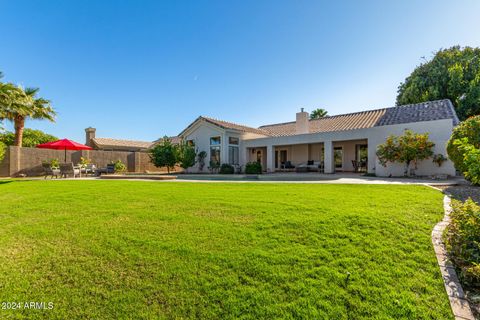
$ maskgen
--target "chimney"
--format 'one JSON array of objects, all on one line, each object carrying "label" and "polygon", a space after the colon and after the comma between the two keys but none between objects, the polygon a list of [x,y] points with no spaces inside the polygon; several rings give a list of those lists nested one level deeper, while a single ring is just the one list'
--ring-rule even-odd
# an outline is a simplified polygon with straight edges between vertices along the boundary
[{"label": "chimney", "polygon": [[93,143],[90,141],[95,138],[95,135],[96,129],[91,127],[89,127],[85,129],[86,135],[86,143],[84,143],[88,146],[93,147]]},{"label": "chimney", "polygon": [[304,134],[309,133],[309,113],[304,111],[304,107],[303,109],[302,107],[300,112],[296,113],[296,134]]}]

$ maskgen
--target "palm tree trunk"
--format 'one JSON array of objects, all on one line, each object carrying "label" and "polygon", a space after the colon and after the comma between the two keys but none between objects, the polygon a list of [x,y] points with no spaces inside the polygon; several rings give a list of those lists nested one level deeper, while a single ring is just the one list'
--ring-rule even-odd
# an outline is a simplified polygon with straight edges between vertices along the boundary
[{"label": "palm tree trunk", "polygon": [[25,119],[23,116],[17,115],[14,120],[15,137],[14,146],[22,147],[23,133],[24,131]]}]

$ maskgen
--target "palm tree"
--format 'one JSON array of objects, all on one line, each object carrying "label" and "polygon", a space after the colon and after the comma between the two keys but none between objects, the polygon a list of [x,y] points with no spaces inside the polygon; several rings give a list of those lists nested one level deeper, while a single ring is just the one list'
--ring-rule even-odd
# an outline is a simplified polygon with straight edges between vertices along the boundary
[{"label": "palm tree", "polygon": [[310,115],[310,120],[319,119],[327,116],[328,112],[324,109],[320,108],[313,110]]},{"label": "palm tree", "polygon": [[[23,90],[14,85],[10,83],[4,83],[0,82],[0,122],[9,117],[8,116],[8,112],[11,110],[14,103],[15,102],[23,101],[26,102],[26,96]],[[1,126],[0,129],[4,129]]]},{"label": "palm tree", "polygon": [[15,140],[14,145],[20,147],[22,146],[23,132],[25,124],[25,120],[28,118],[37,119],[45,119],[54,122],[56,113],[51,106],[50,101],[42,98],[37,98],[36,96],[39,90],[38,88],[26,88],[24,91],[21,87],[16,87],[11,84],[6,84],[7,88],[5,90],[4,100],[3,104],[0,96],[0,106],[4,106],[0,110],[0,119],[6,119],[11,121],[14,123],[15,133]]}]

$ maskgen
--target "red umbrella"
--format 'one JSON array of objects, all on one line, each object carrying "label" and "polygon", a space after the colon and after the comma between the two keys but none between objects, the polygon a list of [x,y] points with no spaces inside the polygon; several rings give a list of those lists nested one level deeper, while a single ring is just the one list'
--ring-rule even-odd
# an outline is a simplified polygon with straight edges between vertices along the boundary
[{"label": "red umbrella", "polygon": [[68,139],[63,139],[55,141],[37,145],[36,147],[39,148],[52,149],[61,150],[65,150],[65,163],[66,161],[66,151],[69,150],[92,150],[92,148],[88,146],[84,145]]}]

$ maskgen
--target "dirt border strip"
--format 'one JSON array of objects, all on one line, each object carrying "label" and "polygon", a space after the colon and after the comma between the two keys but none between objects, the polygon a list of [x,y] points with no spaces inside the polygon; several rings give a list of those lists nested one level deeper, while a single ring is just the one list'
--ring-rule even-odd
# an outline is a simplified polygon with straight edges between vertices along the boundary
[{"label": "dirt border strip", "polygon": [[[452,210],[450,203],[451,203],[451,199],[449,195],[445,195],[443,201],[444,213],[444,217],[442,221],[436,224],[432,232],[432,241],[440,270],[444,281],[444,285],[450,302],[451,308],[456,320],[475,320],[475,318],[468,302],[465,298],[465,295],[453,265],[451,261],[448,258],[446,249],[442,239],[443,232],[450,221],[450,213]],[[434,187],[435,186],[429,186],[442,192],[442,190]]]}]

